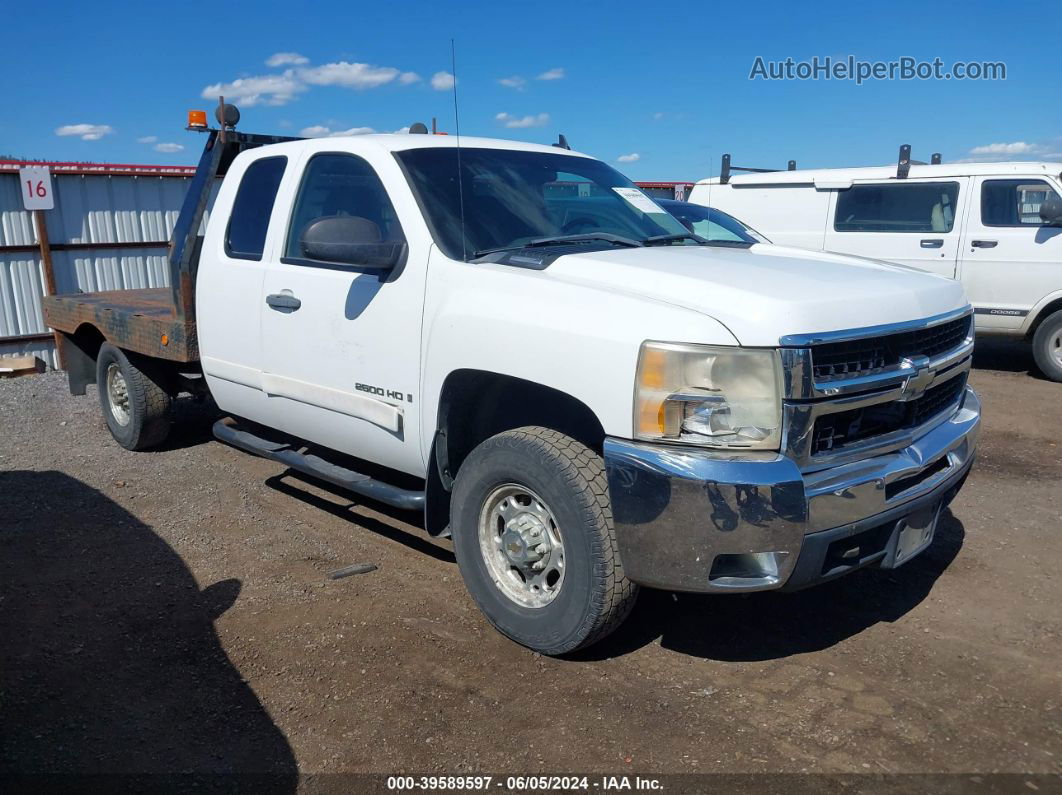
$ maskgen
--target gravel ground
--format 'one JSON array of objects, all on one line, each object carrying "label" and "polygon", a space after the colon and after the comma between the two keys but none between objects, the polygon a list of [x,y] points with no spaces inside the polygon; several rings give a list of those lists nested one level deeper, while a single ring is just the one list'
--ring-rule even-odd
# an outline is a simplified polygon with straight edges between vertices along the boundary
[{"label": "gravel ground", "polygon": [[[985,423],[979,461],[928,552],[895,572],[866,571],[802,593],[714,597],[645,592],[630,622],[613,638],[573,659],[549,659],[530,653],[490,630],[464,591],[448,541],[431,541],[415,523],[297,480],[277,466],[209,440],[210,409],[182,402],[173,443],[163,451],[135,454],[119,449],[102,426],[95,396],[71,398],[60,373],[0,381],[0,772],[201,771],[298,772],[876,772],[1062,772],[1061,569],[1062,565],[1062,387],[1031,374],[1028,353],[1019,346],[982,344],[971,381],[984,400]],[[372,573],[331,581],[328,572],[359,561],[377,565]]]}]

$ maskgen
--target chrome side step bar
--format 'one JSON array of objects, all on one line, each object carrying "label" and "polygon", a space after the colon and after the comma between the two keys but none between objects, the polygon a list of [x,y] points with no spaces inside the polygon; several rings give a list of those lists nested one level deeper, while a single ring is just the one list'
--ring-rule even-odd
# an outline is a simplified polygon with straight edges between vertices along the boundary
[{"label": "chrome side step bar", "polygon": [[327,461],[313,454],[301,452],[291,443],[267,439],[241,427],[232,418],[223,418],[213,425],[213,434],[218,440],[255,455],[276,461],[292,469],[329,483],[356,494],[373,499],[399,509],[415,511],[424,509],[426,492],[399,488]]}]

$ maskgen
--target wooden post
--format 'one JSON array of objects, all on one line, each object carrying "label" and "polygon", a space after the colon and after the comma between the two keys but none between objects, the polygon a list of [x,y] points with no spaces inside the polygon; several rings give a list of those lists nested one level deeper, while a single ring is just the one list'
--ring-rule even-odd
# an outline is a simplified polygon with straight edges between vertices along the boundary
[{"label": "wooden post", "polygon": [[[45,295],[57,295],[57,290],[54,269],[51,255],[51,251],[44,211],[40,210],[32,210],[40,251],[44,274]],[[59,369],[65,369],[63,358],[60,332],[53,331],[56,348],[56,355]]]}]

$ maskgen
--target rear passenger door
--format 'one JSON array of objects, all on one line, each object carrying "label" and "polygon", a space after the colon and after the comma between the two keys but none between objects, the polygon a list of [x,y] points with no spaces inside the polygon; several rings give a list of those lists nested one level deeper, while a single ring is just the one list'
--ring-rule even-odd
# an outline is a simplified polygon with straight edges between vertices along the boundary
[{"label": "rear passenger door", "polygon": [[[289,164],[289,157],[282,155],[263,156],[266,150],[242,157],[227,174],[221,188],[216,206],[219,211],[211,218],[201,252],[195,293],[198,340],[202,366],[214,399],[224,411],[255,420],[265,401],[261,390],[262,344],[260,333],[260,294],[264,275],[263,262],[268,245],[268,234],[279,188]],[[224,208],[229,208],[227,221],[223,216]]]},{"label": "rear passenger door", "polygon": [[1040,204],[1057,190],[1042,177],[977,177],[975,191],[979,205],[970,213],[961,258],[961,278],[977,314],[977,327],[993,329],[1018,329],[1024,324],[1031,308],[1049,293],[1062,289],[1062,229],[1042,226],[1039,216]]},{"label": "rear passenger door", "polygon": [[968,192],[968,177],[936,180],[893,180],[883,183],[858,183],[847,189],[836,192],[831,203],[830,218],[824,245],[826,250],[868,257],[901,264],[955,278],[962,219]]}]

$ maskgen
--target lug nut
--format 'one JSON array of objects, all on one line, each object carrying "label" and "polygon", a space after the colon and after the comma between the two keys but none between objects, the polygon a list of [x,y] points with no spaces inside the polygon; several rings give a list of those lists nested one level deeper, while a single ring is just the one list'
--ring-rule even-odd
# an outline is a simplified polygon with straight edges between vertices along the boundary
[{"label": "lug nut", "polygon": [[535,548],[535,552],[541,555],[546,554],[549,550],[548,546],[544,543],[539,545]]},{"label": "lug nut", "polygon": [[533,563],[531,568],[536,571],[542,571],[545,567],[545,562],[540,560]]}]

